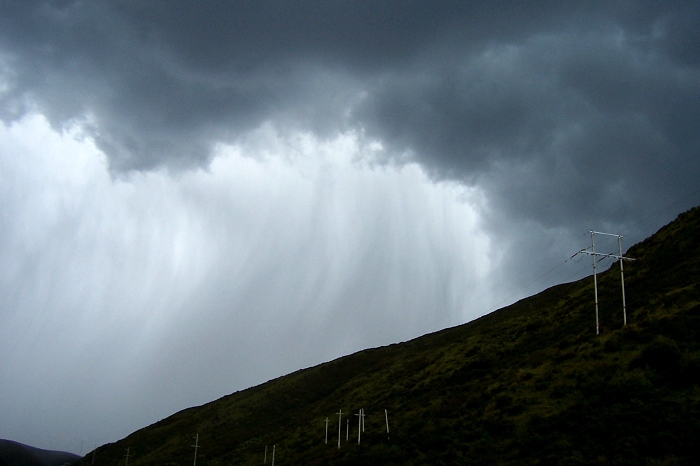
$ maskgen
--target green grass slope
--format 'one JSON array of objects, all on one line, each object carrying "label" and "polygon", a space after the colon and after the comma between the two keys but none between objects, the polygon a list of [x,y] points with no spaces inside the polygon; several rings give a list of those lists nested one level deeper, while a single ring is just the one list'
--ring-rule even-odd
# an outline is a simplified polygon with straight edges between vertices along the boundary
[{"label": "green grass slope", "polygon": [[[700,209],[696,207],[626,253],[638,260],[625,264],[629,324],[623,328],[618,265],[599,275],[601,335],[596,337],[592,277],[560,285],[469,323],[403,343],[359,352],[312,368],[302,370],[196,408],[187,409],[97,450],[94,465],[123,465],[125,449],[130,448],[129,465],[189,465],[194,461],[193,436],[199,435],[198,465],[261,465],[268,444],[268,465],[275,445],[275,464],[315,465],[530,464],[610,464],[655,465],[700,464],[700,244]],[[361,445],[357,445],[357,411],[363,407],[367,416]],[[343,411],[341,449],[337,448],[339,409]],[[350,413],[350,441],[345,442],[346,413]],[[329,418],[329,442],[324,444],[325,418]],[[386,433],[384,409],[388,411],[390,434]],[[92,454],[88,454],[81,464],[92,463]]]}]

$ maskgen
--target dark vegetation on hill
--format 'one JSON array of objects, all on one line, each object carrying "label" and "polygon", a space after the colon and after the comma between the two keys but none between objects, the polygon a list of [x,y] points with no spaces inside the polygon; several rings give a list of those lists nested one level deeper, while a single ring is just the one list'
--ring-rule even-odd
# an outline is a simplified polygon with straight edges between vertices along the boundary
[{"label": "dark vegetation on hill", "polygon": [[[192,465],[194,436],[199,433],[198,465],[262,464],[266,444],[270,464],[273,443],[276,447],[276,465],[326,465],[511,464],[572,465],[585,464],[700,465],[700,209],[696,207],[626,253],[637,260],[625,265],[629,324],[623,328],[619,272],[616,263],[599,276],[601,335],[596,337],[592,277],[560,285],[469,323],[403,343],[365,351],[273,380],[199,407],[187,409],[114,443],[99,447],[94,464],[123,466],[126,447],[130,449],[129,465]],[[357,417],[350,415],[350,442],[346,442],[344,416],[341,449],[337,448],[338,411],[354,414],[364,407],[367,417],[361,445],[357,446]],[[328,445],[324,444],[324,418],[330,419]],[[389,413],[390,435],[385,432],[384,409]],[[81,464],[89,464],[93,454],[88,454]]]},{"label": "dark vegetation on hill", "polygon": [[68,452],[53,451],[40,449],[9,440],[4,440],[0,439],[0,466],[61,466],[74,463],[80,458],[79,456]]}]

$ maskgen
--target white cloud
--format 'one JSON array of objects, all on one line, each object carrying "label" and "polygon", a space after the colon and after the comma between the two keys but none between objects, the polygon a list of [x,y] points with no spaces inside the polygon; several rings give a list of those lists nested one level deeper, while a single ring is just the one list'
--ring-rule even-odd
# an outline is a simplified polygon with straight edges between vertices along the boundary
[{"label": "white cloud", "polygon": [[78,129],[58,135],[41,116],[35,115],[0,129],[1,224],[0,305],[0,378],[5,402],[0,410],[2,436],[50,448],[76,450],[82,438],[90,445],[113,440],[173,412],[303,367],[371,346],[403,340],[472,319],[489,307],[488,288],[480,279],[490,272],[490,242],[480,227],[480,193],[452,183],[433,183],[417,165],[390,166],[371,163],[382,145],[351,132],[323,141],[309,134],[281,135],[266,124],[235,145],[221,145],[209,168],[179,173],[139,172],[115,180],[109,176],[105,156]]}]

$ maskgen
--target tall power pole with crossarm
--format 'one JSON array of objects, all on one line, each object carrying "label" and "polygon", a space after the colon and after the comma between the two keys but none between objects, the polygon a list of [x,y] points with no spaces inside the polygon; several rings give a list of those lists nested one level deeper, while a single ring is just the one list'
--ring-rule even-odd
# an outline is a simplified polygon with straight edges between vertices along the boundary
[{"label": "tall power pole with crossarm", "polygon": [[[634,261],[635,259],[624,257],[622,253],[622,235],[599,232],[591,230],[590,232],[592,245],[590,250],[586,249],[581,250],[572,257],[582,253],[591,255],[593,260],[594,280],[594,294],[595,304],[596,326],[596,334],[600,335],[599,312],[597,278],[597,257],[610,257],[619,260],[620,264],[622,295],[623,317],[623,323],[626,327],[627,322],[626,309],[626,303],[624,281],[624,260]],[[606,254],[595,252],[595,235],[600,235],[613,237],[617,237],[619,254]]]}]

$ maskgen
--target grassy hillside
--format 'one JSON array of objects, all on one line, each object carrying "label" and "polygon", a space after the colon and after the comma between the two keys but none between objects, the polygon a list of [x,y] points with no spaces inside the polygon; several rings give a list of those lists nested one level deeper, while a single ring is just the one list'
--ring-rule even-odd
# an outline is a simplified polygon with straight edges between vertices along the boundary
[{"label": "grassy hillside", "polygon": [[[632,464],[653,465],[700,464],[700,290],[700,210],[696,207],[626,253],[638,260],[625,266],[629,324],[623,328],[618,266],[599,275],[601,336],[595,336],[592,278],[560,285],[469,323],[403,343],[365,351],[283,377],[196,408],[187,409],[116,442],[97,449],[95,465],[123,465],[126,447],[130,449],[129,465],[192,465],[194,436],[199,433],[198,465],[262,464],[266,444],[270,464],[273,443],[276,447],[275,464],[315,465],[524,464]],[[342,423],[342,446],[337,449],[338,411],[355,414],[363,407],[367,416],[361,445],[357,446],[357,416],[350,416],[350,442],[345,442],[345,413]],[[330,419],[328,445],[324,444],[324,418]],[[384,410],[389,414],[390,434],[386,433]],[[82,464],[91,463],[92,454],[88,454]]]},{"label": "grassy hillside", "polygon": [[13,441],[0,439],[0,466],[60,466],[76,462],[80,457],[72,453],[39,449]]}]

